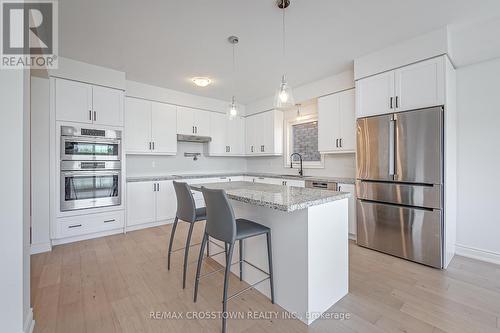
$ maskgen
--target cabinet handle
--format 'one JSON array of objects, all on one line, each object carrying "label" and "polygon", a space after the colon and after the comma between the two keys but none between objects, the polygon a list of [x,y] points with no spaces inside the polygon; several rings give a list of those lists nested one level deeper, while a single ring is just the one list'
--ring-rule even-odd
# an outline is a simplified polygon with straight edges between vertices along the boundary
[{"label": "cabinet handle", "polygon": [[75,228],[83,226],[80,224],[76,224],[78,225],[71,225],[67,227],[69,228]]},{"label": "cabinet handle", "polygon": [[195,128],[195,134],[197,134],[197,126],[193,127]]},{"label": "cabinet handle", "polygon": [[231,152],[231,146],[228,146],[228,152]]},{"label": "cabinet handle", "polygon": [[338,188],[338,191],[341,191],[341,186],[339,184]]},{"label": "cabinet handle", "polygon": [[153,140],[152,145],[152,150],[155,150],[155,143]]},{"label": "cabinet handle", "polygon": [[89,120],[92,121],[92,110],[89,110]]},{"label": "cabinet handle", "polygon": [[398,108],[399,108],[398,97],[397,95],[395,98],[395,107]]},{"label": "cabinet handle", "polygon": [[153,183],[153,191],[156,191],[156,183]]},{"label": "cabinet handle", "polygon": [[390,109],[393,109],[393,97],[390,97]]},{"label": "cabinet handle", "polygon": [[96,121],[97,117],[97,113],[98,112],[94,111],[94,121]]},{"label": "cabinet handle", "polygon": [[106,220],[102,222],[107,223],[115,222],[115,219],[109,219],[111,220]]},{"label": "cabinet handle", "polygon": [[251,146],[251,152],[254,152],[254,146]]},{"label": "cabinet handle", "polygon": [[342,138],[339,139],[339,145],[341,149],[342,147]]},{"label": "cabinet handle", "polygon": [[340,147],[339,146],[339,139],[336,139],[336,148]]},{"label": "cabinet handle", "polygon": [[157,191],[160,191],[160,183],[157,183]]},{"label": "cabinet handle", "polygon": [[149,142],[149,150],[153,149],[152,148],[152,144],[153,143]]}]

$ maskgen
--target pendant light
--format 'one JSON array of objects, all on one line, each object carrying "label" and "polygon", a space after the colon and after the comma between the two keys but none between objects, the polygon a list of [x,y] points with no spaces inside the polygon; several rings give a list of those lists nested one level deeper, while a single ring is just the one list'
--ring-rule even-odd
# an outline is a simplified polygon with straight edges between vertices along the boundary
[{"label": "pendant light", "polygon": [[[232,48],[233,80],[233,89],[235,85],[235,54],[235,47],[238,42],[239,42],[239,38],[235,36],[229,36],[228,39],[229,43],[232,44]],[[236,103],[236,99],[234,95],[233,94],[227,113],[228,118],[232,120],[238,116],[238,107]]]},{"label": "pendant light", "polygon": [[[294,106],[294,99],[291,87],[289,86],[286,78],[286,74],[283,74],[281,80],[280,86],[276,92],[275,101],[275,107],[278,109],[286,109]],[[285,64],[285,44],[286,40],[285,19],[285,10],[290,4],[290,0],[277,0],[277,5],[282,11],[282,63]]]}]

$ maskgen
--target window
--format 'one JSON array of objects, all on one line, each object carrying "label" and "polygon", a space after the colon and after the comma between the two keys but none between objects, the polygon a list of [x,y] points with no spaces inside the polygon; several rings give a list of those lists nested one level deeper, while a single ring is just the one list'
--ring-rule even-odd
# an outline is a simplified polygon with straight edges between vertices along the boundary
[{"label": "window", "polygon": [[[300,120],[292,119],[288,121],[286,140],[287,153],[284,160],[286,168],[290,166],[290,155],[293,153],[298,153],[302,155],[304,168],[324,168],[323,158],[318,149],[318,123],[317,118],[309,118]],[[295,156],[293,159],[294,167],[298,167],[299,158]]]}]

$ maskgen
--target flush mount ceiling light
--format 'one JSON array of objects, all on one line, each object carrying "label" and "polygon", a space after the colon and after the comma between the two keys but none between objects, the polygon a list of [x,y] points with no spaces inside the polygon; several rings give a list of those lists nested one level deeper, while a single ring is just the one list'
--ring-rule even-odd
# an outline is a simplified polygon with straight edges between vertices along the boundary
[{"label": "flush mount ceiling light", "polygon": [[[288,84],[286,78],[286,74],[284,73],[281,79],[281,83],[276,93],[274,106],[278,109],[287,109],[294,106],[294,100],[292,90]],[[290,0],[277,0],[277,5],[282,11],[282,62],[284,68],[285,66],[285,41],[286,43],[285,34],[285,10],[290,4]]]},{"label": "flush mount ceiling light", "polygon": [[[232,55],[233,77],[233,89],[235,86],[235,71],[236,73],[235,66],[235,47],[238,42],[239,42],[239,38],[235,36],[231,36],[229,37],[228,38],[228,42],[233,45],[232,46]],[[227,113],[229,119],[233,119],[237,117],[239,112],[238,113],[238,108],[236,103],[236,99],[234,95],[233,93],[233,95]]]},{"label": "flush mount ceiling light", "polygon": [[205,87],[209,85],[212,82],[210,78],[206,77],[194,77],[193,79],[192,77],[192,82],[197,86],[201,87]]}]

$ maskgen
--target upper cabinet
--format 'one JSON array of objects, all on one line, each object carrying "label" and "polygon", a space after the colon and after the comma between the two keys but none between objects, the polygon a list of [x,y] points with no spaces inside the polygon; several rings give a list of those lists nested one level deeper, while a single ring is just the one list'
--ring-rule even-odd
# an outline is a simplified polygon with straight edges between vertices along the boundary
[{"label": "upper cabinet", "polygon": [[127,154],[148,154],[175,155],[177,151],[176,125],[177,121],[177,114],[176,107],[172,105],[134,98],[127,97],[125,104],[125,119],[124,138],[125,150]]},{"label": "upper cabinet", "polygon": [[363,117],[422,108],[441,105],[445,105],[445,57],[441,56],[397,69],[362,79],[356,81],[356,117]]},{"label": "upper cabinet", "polygon": [[283,111],[273,110],[246,117],[246,146],[245,151],[247,156],[277,156],[283,154]]},{"label": "upper cabinet", "polygon": [[210,135],[210,112],[192,108],[186,107],[178,107],[177,114],[177,134],[191,135],[206,136]]},{"label": "upper cabinet", "polygon": [[55,99],[56,119],[59,121],[66,121],[93,124],[112,126],[123,126],[123,106],[124,94],[122,90],[93,85],[80,82],[62,79],[55,79]]},{"label": "upper cabinet", "polygon": [[348,90],[318,98],[318,148],[321,153],[343,153],[355,151],[355,107],[354,103],[355,97],[355,89]]},{"label": "upper cabinet", "polygon": [[214,156],[241,156],[245,155],[245,118],[237,117],[233,119],[228,119],[227,115],[222,113],[212,112],[210,114],[210,135],[212,140],[209,144],[209,155]]}]

